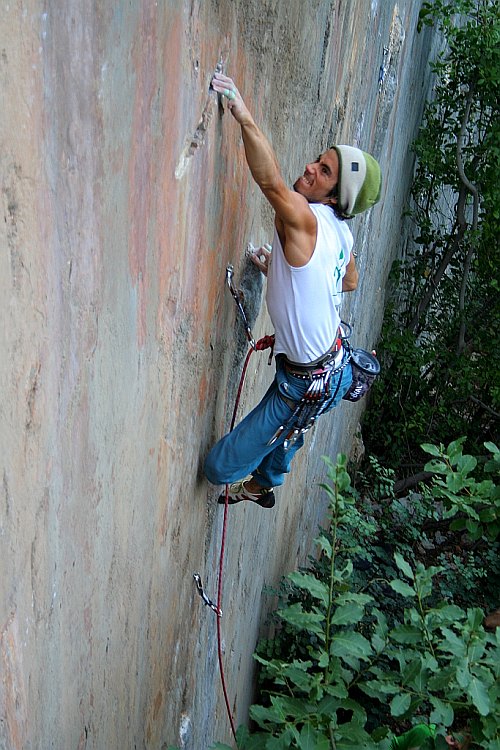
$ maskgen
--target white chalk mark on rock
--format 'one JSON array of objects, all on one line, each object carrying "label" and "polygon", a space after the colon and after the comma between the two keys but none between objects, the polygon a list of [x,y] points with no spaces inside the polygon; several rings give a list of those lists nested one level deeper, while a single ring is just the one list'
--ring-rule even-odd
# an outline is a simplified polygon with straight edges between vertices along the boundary
[{"label": "white chalk mark on rock", "polygon": [[174,173],[177,180],[182,179],[189,165],[190,160],[197,150],[204,143],[206,135],[213,114],[216,97],[210,93],[207,97],[200,121],[196,129],[187,142],[181,154]]}]

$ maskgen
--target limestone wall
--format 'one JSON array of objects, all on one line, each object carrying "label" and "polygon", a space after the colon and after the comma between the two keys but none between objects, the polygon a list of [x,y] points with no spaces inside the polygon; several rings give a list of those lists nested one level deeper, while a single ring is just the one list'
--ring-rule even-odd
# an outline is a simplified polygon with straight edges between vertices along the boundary
[{"label": "limestone wall", "polygon": [[[271,329],[262,306],[262,279],[244,260],[244,247],[271,239],[272,217],[245,166],[239,129],[207,88],[217,61],[222,60],[273,143],[286,178],[291,181],[331,142],[355,142],[381,159],[385,175],[382,204],[352,224],[359,252],[360,289],[347,300],[342,313],[355,327],[357,345],[373,345],[380,325],[387,270],[401,240],[401,213],[413,162],[408,147],[418,123],[427,82],[428,37],[415,34],[419,2],[370,0],[114,0],[8,0],[0,13],[0,175],[1,179],[0,256],[1,347],[0,352],[0,453],[2,484],[0,510],[0,750],[92,750],[165,749],[170,743],[197,750],[230,736],[218,675],[214,616],[197,595],[191,574],[199,570],[209,594],[215,597],[222,511],[215,503],[217,491],[204,480],[200,469],[209,446],[227,430],[245,348],[241,325],[223,279],[227,262],[234,263],[258,337]],[[361,408],[345,403],[311,435],[273,511],[238,507],[230,511],[225,580],[223,629],[228,686],[237,724],[247,719],[255,669],[251,655],[271,602],[261,592],[306,557],[326,502],[315,484],[325,476],[320,456],[348,449]],[[241,407],[244,412],[257,400],[272,376],[265,353],[252,358]]]}]

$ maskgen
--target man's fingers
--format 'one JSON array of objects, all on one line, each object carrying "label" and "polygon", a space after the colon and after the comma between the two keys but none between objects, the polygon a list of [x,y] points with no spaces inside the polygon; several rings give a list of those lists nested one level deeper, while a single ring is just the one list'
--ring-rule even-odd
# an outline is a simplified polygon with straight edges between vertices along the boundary
[{"label": "man's fingers", "polygon": [[[215,73],[212,79],[211,84],[213,89],[231,99],[236,95],[237,91],[236,87],[232,79],[219,73]],[[230,94],[233,92],[233,95]]]},{"label": "man's fingers", "polygon": [[251,262],[259,268],[259,270],[264,271],[265,268],[266,270],[266,265],[255,252],[249,255]]},{"label": "man's fingers", "polygon": [[252,251],[249,255],[251,260],[259,269],[263,273],[267,275],[269,261],[271,254],[272,247],[268,243],[259,248]]},{"label": "man's fingers", "polygon": [[212,83],[216,82],[220,85],[227,87],[234,87],[234,83],[232,79],[222,73],[216,72],[213,77]]}]

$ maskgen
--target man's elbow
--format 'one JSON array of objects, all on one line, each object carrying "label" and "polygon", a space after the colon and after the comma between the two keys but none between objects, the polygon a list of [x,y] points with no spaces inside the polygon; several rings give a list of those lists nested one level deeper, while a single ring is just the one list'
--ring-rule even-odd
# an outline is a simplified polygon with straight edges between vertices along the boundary
[{"label": "man's elbow", "polygon": [[349,292],[353,291],[357,289],[359,276],[357,273],[351,277],[347,278],[344,277],[342,285],[342,291]]}]

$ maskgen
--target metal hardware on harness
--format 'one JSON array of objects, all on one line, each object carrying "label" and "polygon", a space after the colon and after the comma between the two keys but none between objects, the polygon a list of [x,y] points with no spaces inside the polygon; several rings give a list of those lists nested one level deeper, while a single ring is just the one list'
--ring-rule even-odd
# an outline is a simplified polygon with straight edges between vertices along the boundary
[{"label": "metal hardware on harness", "polygon": [[[350,361],[350,356],[347,356],[339,367],[327,367],[320,371],[310,375],[311,382],[308,388],[297,405],[286,425],[281,425],[268,443],[268,445],[272,445],[278,439],[291,423],[296,422],[286,436],[283,447],[286,452],[293,446],[300,436],[305,434],[315,423],[327,406],[330,395],[330,379],[333,374],[341,373]],[[340,377],[333,398],[335,400],[341,381]]]},{"label": "metal hardware on harness", "polygon": [[234,269],[230,263],[226,269],[226,281],[240,313],[245,327],[247,338],[252,349],[256,350],[256,344],[242,303],[243,295],[241,291],[236,289],[233,283]]},{"label": "metal hardware on harness", "polygon": [[197,590],[202,599],[204,603],[208,606],[216,613],[218,617],[222,617],[222,611],[207,595],[204,590],[200,574],[198,573],[194,573],[193,578],[196,584]]}]

